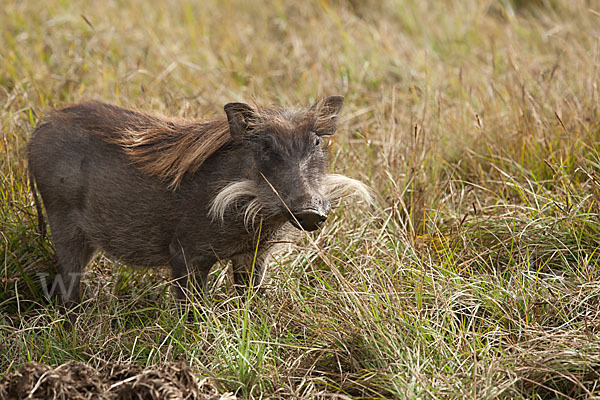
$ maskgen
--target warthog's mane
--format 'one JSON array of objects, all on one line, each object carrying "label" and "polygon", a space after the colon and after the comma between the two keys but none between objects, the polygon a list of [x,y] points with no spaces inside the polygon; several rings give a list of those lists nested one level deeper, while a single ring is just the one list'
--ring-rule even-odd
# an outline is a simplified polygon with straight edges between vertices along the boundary
[{"label": "warthog's mane", "polygon": [[[238,207],[238,211],[243,211],[245,227],[249,228],[255,223],[256,217],[262,212],[266,211],[267,217],[277,211],[271,210],[266,210],[266,206],[260,202],[259,190],[255,181],[249,180],[240,180],[226,185],[218,192],[211,202],[208,214],[213,221],[218,221],[223,222],[227,210],[231,207]],[[368,203],[372,203],[372,197],[371,190],[363,183],[355,179],[343,175],[335,174],[329,174],[324,177],[322,186],[325,197],[334,204],[339,202],[347,196],[354,196]]]},{"label": "warthog's mane", "polygon": [[[89,102],[54,112],[52,118],[57,119],[65,118],[78,123],[84,128],[95,132],[102,136],[106,142],[118,145],[141,172],[158,177],[173,190],[177,189],[186,174],[196,172],[209,157],[232,140],[229,130],[229,125],[226,117],[208,120],[196,120],[174,119],[142,113],[98,102]],[[307,109],[286,110],[281,108],[262,108],[255,105],[256,117],[248,121],[248,135],[257,134],[267,129],[275,134],[283,135],[292,133],[297,129],[308,129],[318,131],[335,130],[336,116],[321,112],[324,105],[322,100]]]}]

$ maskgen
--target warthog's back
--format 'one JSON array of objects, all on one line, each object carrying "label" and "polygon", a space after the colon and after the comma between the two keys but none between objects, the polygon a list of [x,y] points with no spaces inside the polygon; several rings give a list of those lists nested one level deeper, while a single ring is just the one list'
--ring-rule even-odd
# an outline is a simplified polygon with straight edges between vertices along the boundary
[{"label": "warthog's back", "polygon": [[159,180],[140,173],[117,145],[108,143],[105,137],[134,124],[150,123],[150,117],[114,107],[92,103],[53,112],[35,131],[29,145],[29,168],[41,195],[53,230],[54,240],[68,240],[82,232],[91,246],[105,250],[108,254],[129,263],[154,265],[167,264],[169,255],[168,244],[173,232],[166,231],[167,222],[176,218],[177,196],[168,190]]}]

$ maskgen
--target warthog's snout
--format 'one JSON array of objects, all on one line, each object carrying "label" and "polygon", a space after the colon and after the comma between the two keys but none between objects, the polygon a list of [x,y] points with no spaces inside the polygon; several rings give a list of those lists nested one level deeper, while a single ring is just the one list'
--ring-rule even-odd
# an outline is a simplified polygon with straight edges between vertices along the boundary
[{"label": "warthog's snout", "polygon": [[[293,214],[294,218],[292,219],[292,223],[298,227],[304,230],[309,231],[313,231],[319,229],[327,219],[327,213],[318,210],[312,209],[306,209],[301,211],[300,211]],[[298,224],[301,226],[297,226]]]},{"label": "warthog's snout", "polygon": [[313,198],[310,204],[296,210],[292,210],[292,216],[290,219],[293,225],[300,229],[307,231],[313,231],[319,229],[327,219],[331,206],[329,201],[323,198],[319,199],[315,199]]}]

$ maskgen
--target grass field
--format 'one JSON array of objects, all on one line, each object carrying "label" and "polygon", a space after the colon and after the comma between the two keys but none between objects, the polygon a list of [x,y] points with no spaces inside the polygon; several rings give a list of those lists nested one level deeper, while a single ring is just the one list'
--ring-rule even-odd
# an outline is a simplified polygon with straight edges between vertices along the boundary
[{"label": "grass field", "polygon": [[[599,120],[600,0],[332,1],[124,1],[3,0],[0,15],[0,376],[31,360],[56,366],[74,359],[97,367],[111,362],[151,366],[181,359],[240,398],[416,398],[493,399],[600,398],[600,125]],[[222,106],[229,101],[255,101],[260,104],[305,105],[332,93],[346,96],[342,122],[332,152],[333,170],[367,182],[377,196],[373,207],[348,201],[319,233],[307,235],[297,247],[278,255],[271,267],[271,281],[265,292],[244,302],[233,295],[225,268],[214,268],[208,297],[193,305],[189,320],[178,314],[163,271],[133,270],[98,256],[86,277],[86,302],[71,332],[58,308],[44,299],[38,275],[55,270],[51,240],[40,238],[26,179],[25,149],[29,136],[46,110],[93,98],[170,116],[197,117],[223,115]]]}]

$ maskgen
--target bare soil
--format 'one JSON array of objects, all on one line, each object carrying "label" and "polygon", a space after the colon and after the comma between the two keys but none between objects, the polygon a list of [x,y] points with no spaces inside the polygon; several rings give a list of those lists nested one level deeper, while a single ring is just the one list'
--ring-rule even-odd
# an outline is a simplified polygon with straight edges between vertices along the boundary
[{"label": "bare soil", "polygon": [[238,399],[231,393],[220,394],[213,382],[206,378],[199,379],[190,367],[182,363],[175,363],[143,368],[132,365],[107,365],[98,369],[81,362],[70,362],[54,368],[40,363],[25,363],[17,370],[0,379],[0,399],[44,399],[129,400],[140,399],[149,400],[155,399],[224,400]]}]

